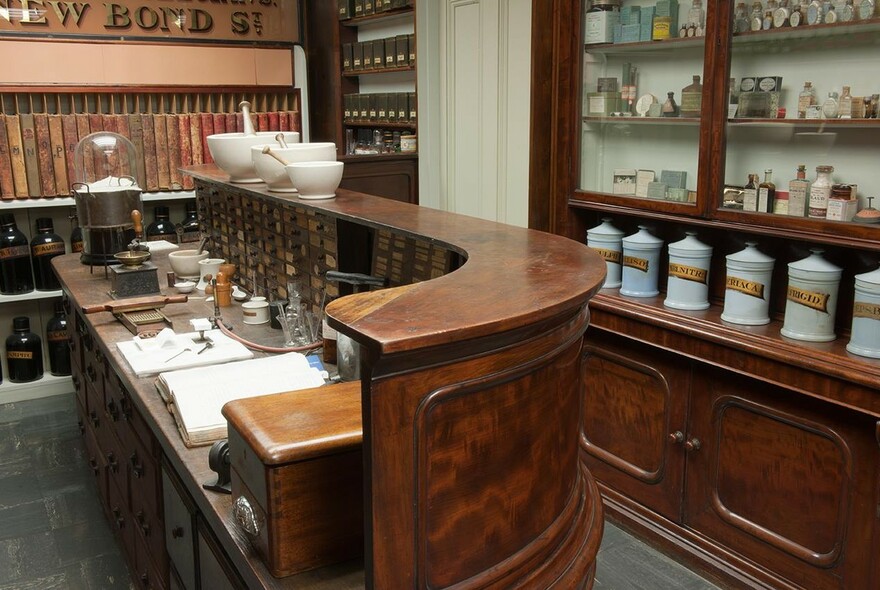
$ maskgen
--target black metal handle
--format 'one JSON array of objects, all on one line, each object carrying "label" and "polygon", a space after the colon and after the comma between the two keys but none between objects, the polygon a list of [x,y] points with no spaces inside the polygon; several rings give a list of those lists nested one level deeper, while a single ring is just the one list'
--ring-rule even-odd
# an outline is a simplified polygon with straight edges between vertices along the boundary
[{"label": "black metal handle", "polygon": [[141,478],[144,472],[143,465],[139,460],[136,452],[131,454],[129,459],[132,467],[132,472],[135,478]]},{"label": "black metal handle", "polygon": [[181,538],[184,536],[184,531],[183,527],[179,526],[174,528],[171,531],[171,536],[176,539]]}]

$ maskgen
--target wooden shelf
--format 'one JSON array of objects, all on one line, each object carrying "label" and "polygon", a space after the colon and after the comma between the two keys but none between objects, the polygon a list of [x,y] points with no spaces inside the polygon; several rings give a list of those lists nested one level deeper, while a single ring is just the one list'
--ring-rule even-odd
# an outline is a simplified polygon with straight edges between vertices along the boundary
[{"label": "wooden shelf", "polygon": [[749,31],[733,35],[733,46],[757,43],[777,43],[782,40],[807,39],[827,37],[855,36],[876,39],[876,35],[880,30],[880,17],[864,21],[857,20],[846,23],[821,24],[811,25],[804,24],[798,27],[785,27],[767,30],[755,31]]},{"label": "wooden shelf", "polygon": [[[75,201],[73,197],[54,197],[52,198],[34,198],[7,200],[0,202],[0,206],[4,209],[18,209],[39,208],[62,207],[71,207],[75,206]],[[146,192],[141,195],[143,202],[169,201],[172,200],[189,200],[195,198],[195,192],[191,190],[183,190],[181,191],[151,192]]]},{"label": "wooden shelf", "polygon": [[758,127],[762,128],[785,127],[794,127],[800,129],[816,128],[815,133],[821,133],[827,129],[867,128],[874,129],[880,126],[880,119],[796,119],[788,118],[782,119],[734,118],[728,120],[728,125],[739,127]]},{"label": "wooden shelf", "polygon": [[616,43],[590,44],[584,46],[586,53],[609,54],[638,53],[654,53],[660,51],[670,51],[683,50],[703,47],[705,44],[705,37],[689,37],[683,38],[673,37],[669,39],[654,41],[642,41],[627,43]]},{"label": "wooden shelf", "polygon": [[6,295],[0,294],[0,304],[12,303],[19,302],[57,298],[62,296],[62,290],[42,291],[34,290],[26,293],[13,295]]},{"label": "wooden shelf", "polygon": [[414,13],[414,8],[410,6],[390,11],[382,12],[367,16],[357,17],[339,21],[341,25],[348,27],[359,27],[365,25],[379,23],[385,23],[397,20],[408,19],[412,17]]},{"label": "wooden shelf", "polygon": [[397,129],[416,129],[417,123],[382,122],[378,121],[343,121],[343,125],[346,127],[367,127],[374,128]]},{"label": "wooden shelf", "polygon": [[585,123],[608,124],[618,124],[657,125],[676,125],[699,126],[701,119],[696,117],[647,117],[633,116],[611,117],[604,117],[586,116],[582,118]]},{"label": "wooden shelf", "polygon": [[398,72],[410,72],[415,71],[415,65],[408,65],[406,66],[383,68],[375,68],[360,70],[353,70],[343,71],[342,74],[345,77],[354,78],[366,75],[377,75],[388,74]]}]

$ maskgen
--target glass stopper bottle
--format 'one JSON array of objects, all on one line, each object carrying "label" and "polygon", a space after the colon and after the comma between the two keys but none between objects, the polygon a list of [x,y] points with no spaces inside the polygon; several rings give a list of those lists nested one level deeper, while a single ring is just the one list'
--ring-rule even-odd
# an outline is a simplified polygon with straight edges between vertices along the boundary
[{"label": "glass stopper bottle", "polygon": [[746,211],[756,212],[758,209],[758,174],[748,174],[748,182],[745,186],[743,192],[743,210]]},{"label": "glass stopper bottle", "polygon": [[811,81],[805,81],[803,90],[799,94],[797,112],[797,116],[802,119],[806,117],[806,112],[808,107],[814,105],[816,101],[815,93]]},{"label": "glass stopper bottle", "polygon": [[31,270],[30,257],[30,250],[27,237],[17,228],[14,215],[9,213],[0,215],[0,293],[7,295],[19,294],[32,291],[34,287]]},{"label": "glass stopper bottle", "polygon": [[77,213],[75,208],[73,208],[68,218],[70,220],[72,229],[70,237],[71,251],[73,253],[81,253],[84,249],[83,234],[82,229],[79,224]]},{"label": "glass stopper bottle", "polygon": [[811,182],[806,179],[806,166],[802,164],[797,167],[796,178],[789,182],[789,206],[788,215],[798,217],[805,217],[807,214],[807,206],[809,202]]},{"label": "glass stopper bottle", "polygon": [[776,187],[772,180],[772,169],[766,169],[765,174],[764,181],[760,183],[758,190],[758,212],[772,212],[773,203],[775,196],[775,191]]},{"label": "glass stopper bottle", "polygon": [[703,86],[698,75],[694,75],[691,84],[682,89],[681,99],[680,114],[683,117],[700,117],[701,113],[701,102],[703,90]]},{"label": "glass stopper bottle", "polygon": [[825,219],[827,212],[828,202],[831,192],[832,184],[831,174],[834,170],[833,166],[825,165],[821,165],[816,167],[817,177],[810,187],[809,208],[809,217],[814,218]]},{"label": "glass stopper bottle", "polygon": [[841,94],[838,103],[838,117],[844,119],[848,119],[852,118],[853,112],[853,99],[850,90],[850,86],[843,86]]},{"label": "glass stopper bottle", "polygon": [[13,318],[13,333],[5,340],[9,382],[21,383],[39,380],[43,374],[42,343],[39,336],[31,332],[29,318],[25,316],[21,316]]},{"label": "glass stopper bottle", "polygon": [[196,242],[200,241],[200,228],[197,213],[197,206],[195,202],[186,202],[186,215],[180,225],[180,239],[181,243]]},{"label": "glass stopper bottle", "polygon": [[31,259],[36,289],[42,291],[60,289],[60,284],[51,263],[51,259],[65,253],[65,244],[62,238],[54,232],[53,222],[51,218],[38,218],[35,223],[36,229],[36,234],[30,243]]},{"label": "glass stopper bottle", "polygon": [[834,91],[828,92],[828,98],[823,102],[822,111],[825,118],[832,119],[837,118],[839,113],[839,108],[838,93]]},{"label": "glass stopper bottle", "polygon": [[46,323],[46,336],[49,360],[50,374],[58,376],[71,375],[71,367],[69,341],[66,316],[62,302],[58,300],[55,304],[53,317]]},{"label": "glass stopper bottle", "polygon": [[173,243],[177,243],[177,234],[174,225],[170,220],[169,208],[165,206],[158,206],[154,208],[154,221],[150,223],[145,232],[147,241],[152,241],[165,240]]}]

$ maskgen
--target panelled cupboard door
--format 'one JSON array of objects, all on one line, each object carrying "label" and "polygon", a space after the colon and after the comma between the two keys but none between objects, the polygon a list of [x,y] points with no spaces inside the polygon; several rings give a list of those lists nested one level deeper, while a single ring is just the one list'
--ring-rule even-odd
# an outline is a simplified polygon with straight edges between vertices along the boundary
[{"label": "panelled cupboard door", "polygon": [[874,435],[876,421],[867,416],[817,401],[784,388],[706,366],[699,366],[694,372],[690,435],[701,440],[700,450],[688,454],[685,524],[787,579],[797,587],[813,590],[852,590],[872,588],[870,566],[877,557],[871,553],[871,542],[877,504],[878,448]]},{"label": "panelled cupboard door", "polygon": [[689,362],[658,350],[591,328],[585,340],[583,371],[582,417],[580,442],[582,460],[599,481],[676,522],[680,520],[685,454],[683,450],[689,389]]}]

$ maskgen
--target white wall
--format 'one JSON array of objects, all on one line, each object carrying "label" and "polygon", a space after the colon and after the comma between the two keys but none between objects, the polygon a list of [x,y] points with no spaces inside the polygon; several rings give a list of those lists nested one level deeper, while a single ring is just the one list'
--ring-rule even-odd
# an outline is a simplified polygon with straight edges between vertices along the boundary
[{"label": "white wall", "polygon": [[420,204],[427,206],[523,226],[528,222],[528,189],[531,8],[531,0],[442,0],[420,3],[417,16],[419,105],[420,109],[419,140]]}]

